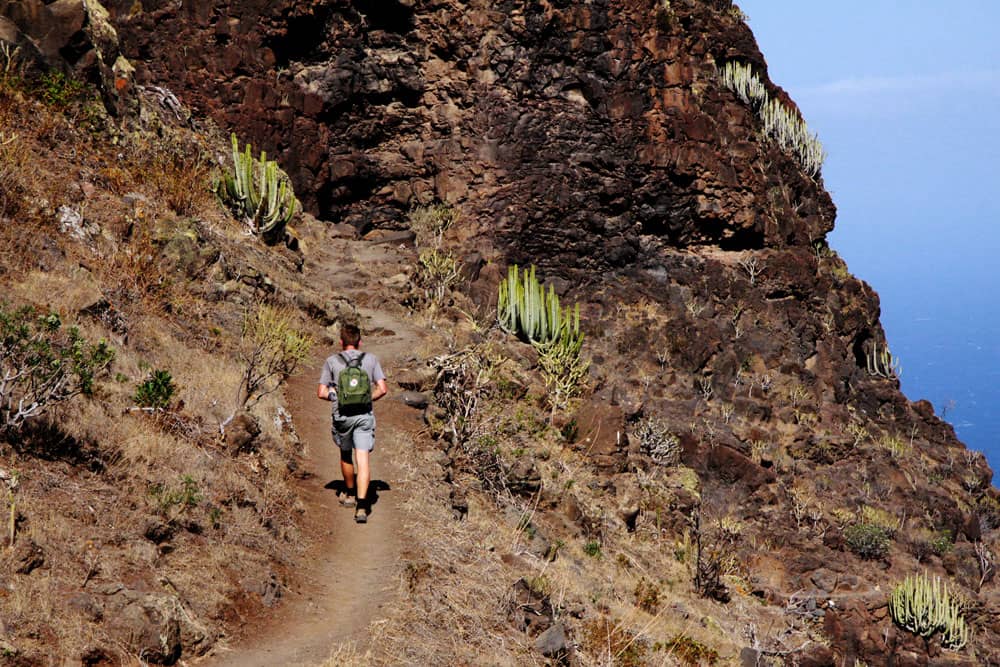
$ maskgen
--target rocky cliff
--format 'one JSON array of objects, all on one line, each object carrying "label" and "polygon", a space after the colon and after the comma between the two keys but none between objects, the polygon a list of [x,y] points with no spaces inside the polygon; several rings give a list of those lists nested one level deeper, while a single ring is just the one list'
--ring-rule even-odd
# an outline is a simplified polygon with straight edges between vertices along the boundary
[{"label": "rocky cliff", "polygon": [[[129,71],[128,84],[169,90],[197,115],[211,118],[279,158],[309,214],[365,239],[413,240],[407,233],[414,208],[441,204],[458,213],[441,246],[464,265],[459,307],[487,313],[508,263],[535,264],[564,300],[581,304],[591,372],[575,413],[550,418],[558,445],[593,471],[589,489],[542,479],[552,453],[516,427],[509,456],[500,462],[515,497],[535,497],[534,528],[554,542],[569,534],[602,546],[632,534],[698,540],[695,592],[715,603],[710,616],[743,664],[994,664],[1000,659],[991,550],[1000,512],[986,460],[966,451],[928,403],[907,401],[886,357],[877,294],[851,274],[824,240],[834,223],[835,207],[822,182],[767,133],[753,103],[720,81],[725,63],[750,65],[768,96],[797,118],[795,103],[767,77],[767,66],[741,13],[729,0],[597,0],[589,3],[319,0],[173,2],[118,0],[105,3]],[[925,569],[941,573],[959,590],[975,637],[963,651],[944,651],[938,635],[927,641],[897,627],[888,615],[886,591],[907,574]],[[442,481],[460,514],[469,510],[464,495],[490,491],[466,443],[438,432]],[[504,353],[524,362],[493,401],[532,400],[532,352],[507,341]],[[588,623],[580,621],[575,640],[545,655],[554,660],[587,660]],[[650,450],[650,428],[677,446],[684,480]],[[548,623],[522,628],[535,638],[555,627],[549,592],[528,585],[526,605],[548,606]],[[664,580],[648,554],[638,558],[647,577]],[[129,106],[107,96],[108,104],[126,116]],[[874,548],[859,534],[877,526]],[[5,13],[25,31],[31,27],[8,8]],[[757,635],[764,622],[784,630]]]}]

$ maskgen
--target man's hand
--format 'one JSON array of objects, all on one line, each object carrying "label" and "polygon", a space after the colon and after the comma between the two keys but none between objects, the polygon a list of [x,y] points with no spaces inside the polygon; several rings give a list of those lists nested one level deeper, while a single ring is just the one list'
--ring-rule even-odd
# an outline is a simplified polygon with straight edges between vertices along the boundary
[{"label": "man's hand", "polygon": [[336,394],[335,390],[323,384],[318,384],[317,397],[321,400],[331,401],[335,399]]}]

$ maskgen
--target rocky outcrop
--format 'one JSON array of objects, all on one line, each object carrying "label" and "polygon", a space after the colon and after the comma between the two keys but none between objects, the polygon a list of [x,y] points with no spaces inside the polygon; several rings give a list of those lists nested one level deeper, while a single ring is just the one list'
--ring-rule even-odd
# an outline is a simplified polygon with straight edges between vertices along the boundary
[{"label": "rocky outcrop", "polygon": [[[732,519],[752,535],[732,557],[745,564],[764,558],[751,545],[771,543],[770,568],[753,573],[753,596],[824,627],[831,643],[796,656],[802,664],[881,660],[888,650],[905,664],[926,664],[938,648],[888,636],[884,602],[841,604],[829,576],[883,593],[886,557],[851,553],[844,523],[855,510],[889,508],[907,531],[943,531],[960,544],[934,565],[975,589],[973,547],[995,499],[986,489],[992,475],[984,461],[968,456],[958,472],[960,442],[926,403],[909,403],[890,373],[872,373],[867,357],[885,343],[876,293],[852,275],[825,243],[836,211],[821,182],[766,136],[752,109],[718,81],[717,67],[731,60],[751,64],[772,97],[795,113],[794,103],[771,81],[751,33],[729,0],[551,2],[431,0],[310,0],[181,2],[114,0],[107,5],[140,84],[160,86],[279,159],[311,214],[377,239],[411,243],[414,235],[404,233],[412,206],[441,201],[461,213],[444,244],[458,256],[476,258],[465,291],[487,308],[506,263],[533,263],[566,299],[581,302],[591,366],[589,394],[574,424],[579,432],[572,444],[603,478],[594,489],[620,488],[616,523],[632,532],[648,513],[677,535],[702,514]],[[657,472],[664,493],[646,498],[627,476],[654,466],[630,435],[644,419],[658,419],[675,438],[690,477]],[[541,480],[526,441],[516,466],[504,468],[502,482],[525,494],[538,492]],[[567,494],[549,500],[588,535],[604,524]],[[926,552],[898,540],[892,575],[925,563]],[[462,465],[453,443],[440,458],[443,478]],[[471,510],[458,486],[449,497],[459,517]],[[433,432],[446,415],[433,403],[424,412]],[[427,379],[411,378],[408,388],[426,390]]]},{"label": "rocky outcrop", "polygon": [[119,116],[127,111],[133,98],[132,66],[120,53],[117,32],[111,23],[109,13],[98,0],[57,0],[53,2],[38,0],[12,0],[0,3],[0,43],[6,46],[4,66],[29,74],[52,69],[66,71],[97,86],[109,112]]},{"label": "rocky outcrop", "polygon": [[804,175],[789,155],[746,131],[757,122],[716,80],[716,63],[737,58],[767,70],[746,25],[710,3],[674,2],[668,11],[625,0],[565,6],[529,3],[406,2],[376,9],[367,3],[284,1],[264,4],[231,2],[135,4],[121,0],[110,3],[128,55],[136,60],[141,81],[164,86],[281,158],[310,211],[329,221],[346,221],[361,229],[403,226],[410,206],[435,199],[463,208],[462,236],[479,238],[485,256],[535,261],[559,273],[629,266],[641,256],[648,240],[680,247],[709,244],[731,249],[811,245],[833,227],[834,207],[821,185]]}]

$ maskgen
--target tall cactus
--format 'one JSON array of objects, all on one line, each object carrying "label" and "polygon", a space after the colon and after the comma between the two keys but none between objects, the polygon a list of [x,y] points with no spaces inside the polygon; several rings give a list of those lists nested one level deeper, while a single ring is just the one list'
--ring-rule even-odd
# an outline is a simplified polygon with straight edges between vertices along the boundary
[{"label": "tall cactus", "polygon": [[275,161],[268,161],[266,152],[261,152],[259,160],[253,157],[250,143],[241,152],[237,138],[234,133],[231,137],[233,162],[233,173],[225,175],[219,189],[219,194],[245,221],[252,232],[268,240],[274,240],[280,237],[281,233],[297,211],[298,203],[287,177],[279,168]]},{"label": "tall cactus", "polygon": [[925,571],[922,575],[908,576],[894,588],[891,594],[889,608],[893,620],[897,625],[921,637],[928,639],[940,631],[942,647],[953,650],[959,650],[967,644],[969,637],[969,629],[963,617],[958,602],[952,598],[946,585],[937,576],[931,580]]},{"label": "tall cactus", "polygon": [[562,308],[554,289],[551,285],[547,289],[538,282],[534,265],[520,272],[516,265],[509,267],[507,279],[500,283],[498,297],[498,321],[505,331],[523,336],[532,343],[542,345],[564,340],[569,343],[583,342],[580,327],[579,306]]},{"label": "tall cactus", "polygon": [[550,392],[549,399],[553,411],[567,407],[569,399],[576,396],[585,380],[590,363],[581,357],[581,353],[584,335],[580,328],[580,314],[579,303],[572,308],[562,308],[554,288],[550,285],[547,290],[537,280],[534,266],[520,271],[515,264],[509,268],[507,278],[499,284],[497,311],[500,325],[505,331],[525,337],[538,352],[539,368]]}]

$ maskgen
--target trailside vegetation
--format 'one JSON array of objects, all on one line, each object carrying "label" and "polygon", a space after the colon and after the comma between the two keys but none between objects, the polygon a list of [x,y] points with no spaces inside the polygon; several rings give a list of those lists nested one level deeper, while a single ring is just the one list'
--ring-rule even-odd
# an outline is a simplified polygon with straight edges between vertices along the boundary
[{"label": "trailside vegetation", "polygon": [[95,380],[108,369],[115,356],[114,350],[103,340],[96,343],[87,342],[76,327],[63,328],[61,318],[55,313],[42,314],[30,306],[13,309],[4,304],[0,306],[0,433],[8,433],[20,429],[26,421],[40,415],[53,405],[67,401],[81,394],[88,395],[92,392]]},{"label": "trailside vegetation", "polygon": [[217,187],[218,196],[238,215],[242,217],[251,232],[262,237],[267,242],[275,242],[281,238],[285,228],[297,212],[298,204],[291,184],[286,174],[280,170],[276,162],[267,160],[267,153],[262,151],[259,159],[253,157],[250,143],[241,151],[237,137],[234,133],[231,137],[233,164],[233,173],[224,175]]},{"label": "trailside vegetation", "polygon": [[959,650],[967,644],[969,637],[969,629],[963,616],[958,602],[950,593],[947,586],[938,577],[930,578],[925,571],[922,575],[909,576],[894,587],[890,597],[890,613],[894,622],[901,627],[927,640],[939,632],[941,636],[941,644],[945,649]]},{"label": "trailside vegetation", "polygon": [[580,357],[584,336],[580,328],[580,316],[579,305],[563,308],[552,286],[547,289],[537,281],[535,266],[522,271],[515,265],[509,268],[507,279],[500,283],[497,309],[499,323],[504,330],[527,339],[535,348],[539,356],[539,366],[549,392],[549,400],[553,411],[566,408],[569,400],[577,395],[589,369],[589,362]]}]

